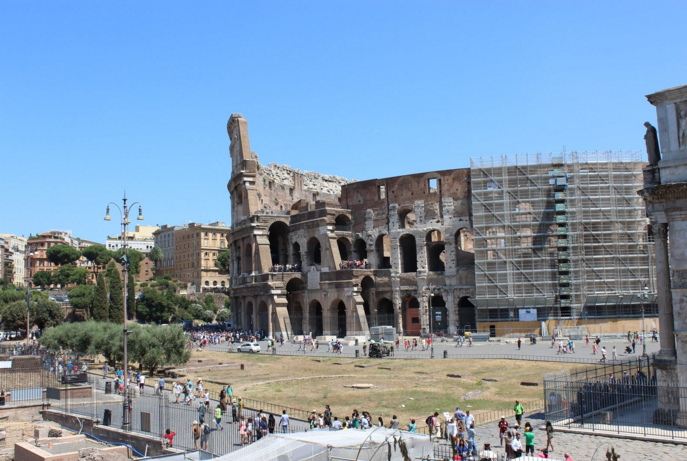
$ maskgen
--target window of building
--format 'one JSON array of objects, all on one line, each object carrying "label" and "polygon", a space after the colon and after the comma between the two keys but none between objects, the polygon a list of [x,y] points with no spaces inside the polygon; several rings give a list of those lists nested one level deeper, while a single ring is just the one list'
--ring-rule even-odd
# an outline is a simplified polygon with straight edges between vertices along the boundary
[{"label": "window of building", "polygon": [[378,186],[378,199],[382,200],[386,198],[386,193],[385,186],[381,185],[382,186]]},{"label": "window of building", "polygon": [[430,178],[428,181],[429,193],[434,193],[438,192],[438,179],[436,178]]}]

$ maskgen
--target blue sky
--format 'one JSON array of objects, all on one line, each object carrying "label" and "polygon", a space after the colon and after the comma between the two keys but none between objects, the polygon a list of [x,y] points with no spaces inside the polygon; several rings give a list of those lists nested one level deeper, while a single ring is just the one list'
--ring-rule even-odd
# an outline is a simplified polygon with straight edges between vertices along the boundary
[{"label": "blue sky", "polygon": [[129,197],[144,203],[145,224],[230,221],[230,204],[226,184],[231,173],[226,123],[231,113],[241,112],[248,120],[252,148],[264,163],[274,162],[359,180],[469,166],[469,157],[568,150],[644,150],[643,121],[655,122],[655,111],[643,95],[687,82],[687,48],[683,31],[687,2],[683,1],[323,1],[0,1],[0,197],[0,231],[24,235],[50,229],[69,229],[82,238],[100,241],[120,231],[116,223],[102,221],[107,201],[120,200],[125,188]]}]

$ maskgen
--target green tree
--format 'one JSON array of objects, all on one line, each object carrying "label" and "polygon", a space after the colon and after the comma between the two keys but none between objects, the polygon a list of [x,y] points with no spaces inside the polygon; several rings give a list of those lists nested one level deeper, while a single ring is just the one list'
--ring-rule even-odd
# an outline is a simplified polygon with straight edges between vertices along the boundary
[{"label": "green tree", "polygon": [[[0,309],[4,305],[17,301],[25,300],[26,296],[26,291],[8,290],[0,290]],[[35,291],[35,293],[40,293],[42,292]]]},{"label": "green tree", "polygon": [[81,285],[69,291],[69,296],[70,304],[76,309],[80,309],[85,310],[88,314],[89,318],[91,318],[93,313],[94,287],[90,285]]},{"label": "green tree", "polygon": [[109,321],[117,323],[124,323],[124,301],[122,277],[114,262],[109,263],[105,274],[108,276],[110,301],[109,310]]},{"label": "green tree", "polygon": [[25,301],[16,301],[3,306],[0,312],[6,330],[17,330],[26,328],[27,316],[27,306]]},{"label": "green tree", "polygon": [[43,288],[49,287],[53,283],[52,274],[50,271],[38,271],[33,275],[32,280],[34,286],[39,286]]},{"label": "green tree", "polygon": [[98,266],[106,265],[113,257],[114,253],[102,245],[94,245],[87,247],[83,250],[82,254],[85,258],[93,263]]},{"label": "green tree", "polygon": [[102,324],[102,329],[98,332],[98,336],[93,339],[92,349],[104,356],[109,364],[113,366],[119,361],[123,361],[123,329],[121,325],[108,322]]},{"label": "green tree", "polygon": [[51,247],[46,251],[46,256],[49,261],[60,266],[70,264],[77,260],[81,257],[81,252],[69,245],[63,244],[59,244]]},{"label": "green tree", "polygon": [[206,295],[204,299],[204,302],[206,309],[210,310],[214,313],[218,311],[218,307],[215,303],[214,298],[212,295]]},{"label": "green tree", "polygon": [[159,267],[160,262],[164,259],[164,255],[162,251],[159,247],[155,246],[150,252],[148,255],[148,259],[149,259],[154,263],[156,272]]},{"label": "green tree", "polygon": [[[137,250],[133,249],[127,249],[127,257],[130,263],[129,270],[133,272],[136,276],[140,271],[140,263],[145,257],[142,253]],[[121,263],[121,258],[124,254],[124,249],[120,248],[114,253],[114,257],[116,261]]]},{"label": "green tree", "polygon": [[32,323],[36,325],[41,330],[61,324],[65,315],[65,311],[58,303],[51,300],[40,299],[31,303],[32,311]]},{"label": "green tree", "polygon": [[132,272],[128,272],[127,287],[127,309],[128,317],[130,320],[135,318],[136,308],[136,289],[135,284],[134,277]]},{"label": "green tree", "polygon": [[58,270],[52,273],[52,279],[53,283],[58,284],[62,287],[65,287],[71,284],[82,285],[86,284],[89,277],[90,273],[87,269],[78,267],[71,265],[63,265],[65,266],[60,266]]},{"label": "green tree", "polygon": [[230,252],[231,251],[227,250],[219,253],[215,262],[216,267],[219,267],[220,273],[225,274],[230,272],[231,263],[230,256]]},{"label": "green tree", "polygon": [[223,308],[218,311],[216,317],[216,322],[221,323],[225,322],[231,318],[231,314],[229,310]]},{"label": "green tree", "polygon": [[224,301],[224,309],[227,309],[230,313],[231,311],[231,301],[229,297],[227,297]]},{"label": "green tree", "polygon": [[140,319],[147,322],[162,323],[167,323],[176,311],[175,299],[175,295],[166,293],[162,293],[152,288],[148,288],[143,291],[141,298],[137,300],[136,311]]},{"label": "green tree", "polygon": [[102,272],[97,276],[97,282],[93,304],[92,318],[97,321],[106,322],[109,317],[108,294],[107,280]]}]

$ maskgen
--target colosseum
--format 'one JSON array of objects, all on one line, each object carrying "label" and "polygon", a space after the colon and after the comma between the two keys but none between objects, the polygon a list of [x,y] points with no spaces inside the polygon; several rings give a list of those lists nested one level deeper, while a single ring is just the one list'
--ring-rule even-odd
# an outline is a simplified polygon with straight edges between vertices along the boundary
[{"label": "colosseum", "polygon": [[415,336],[431,332],[449,334],[476,327],[476,309],[469,299],[475,296],[473,234],[470,222],[470,169],[455,169],[360,181],[292,169],[284,165],[262,165],[250,147],[246,118],[234,113],[228,123],[232,172],[228,187],[231,196],[232,230],[230,239],[232,319],[234,326],[288,339],[303,335],[354,339],[368,336],[373,326],[393,326],[399,334]]}]

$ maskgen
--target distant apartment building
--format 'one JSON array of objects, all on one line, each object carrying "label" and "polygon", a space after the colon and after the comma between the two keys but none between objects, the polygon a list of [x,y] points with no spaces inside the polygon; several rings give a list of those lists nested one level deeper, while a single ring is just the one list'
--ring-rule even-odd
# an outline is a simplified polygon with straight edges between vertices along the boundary
[{"label": "distant apartment building", "polygon": [[13,258],[14,256],[9,244],[4,238],[0,237],[0,280],[5,281],[11,283],[13,279],[14,266],[13,265]]},{"label": "distant apartment building", "polygon": [[[136,226],[135,231],[127,233],[127,244],[128,248],[138,250],[147,256],[154,246],[154,232],[158,230],[158,226]],[[106,248],[112,251],[115,251],[123,247],[124,242],[121,235],[117,235],[115,236],[109,236],[106,240]]]},{"label": "distant apartment building", "polygon": [[27,238],[18,236],[12,234],[2,233],[0,235],[0,239],[4,240],[13,254],[12,256],[13,260],[13,275],[12,282],[16,287],[20,287],[24,286],[26,273],[25,270],[25,261]]},{"label": "distant apartment building", "polygon": [[160,249],[163,254],[163,260],[158,263],[156,269],[156,276],[163,276],[167,274],[174,276],[175,233],[184,229],[186,229],[186,226],[173,226],[165,224],[153,233],[154,239],[154,246]]},{"label": "distant apartment building", "polygon": [[222,222],[216,222],[205,225],[197,223],[191,223],[174,231],[174,253],[172,257],[174,272],[174,277],[193,286],[196,291],[220,291],[228,288],[229,282],[229,274],[220,274],[219,270],[216,265],[217,257],[220,252],[226,251],[230,228]]},{"label": "distant apartment building", "polygon": [[27,278],[32,278],[35,273],[39,271],[53,271],[58,270],[59,266],[49,261],[46,255],[48,249],[55,245],[68,245],[72,243],[65,238],[56,234],[49,233],[45,233],[34,236],[30,236],[27,242],[27,250],[32,253],[28,259],[29,263],[28,272],[26,275]]},{"label": "distant apartment building", "polygon": [[71,230],[50,230],[41,233],[38,235],[48,235],[63,239],[63,243],[71,246],[79,250],[80,239],[73,237]]}]

